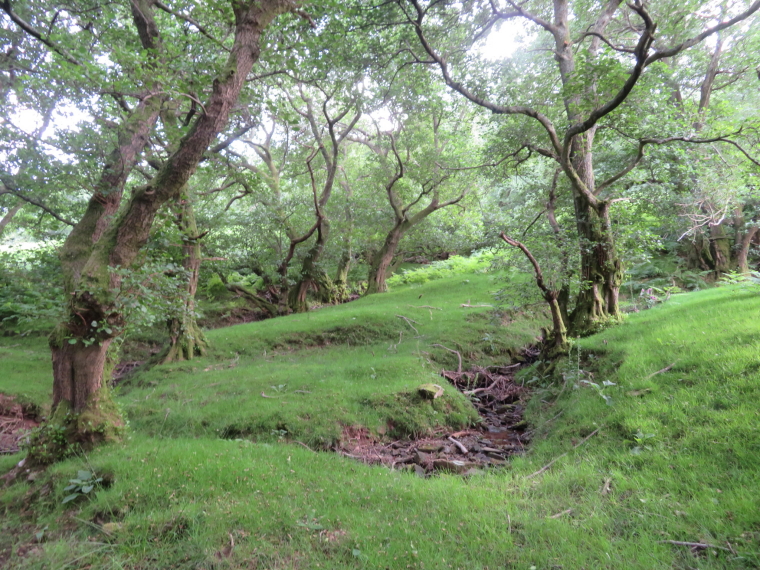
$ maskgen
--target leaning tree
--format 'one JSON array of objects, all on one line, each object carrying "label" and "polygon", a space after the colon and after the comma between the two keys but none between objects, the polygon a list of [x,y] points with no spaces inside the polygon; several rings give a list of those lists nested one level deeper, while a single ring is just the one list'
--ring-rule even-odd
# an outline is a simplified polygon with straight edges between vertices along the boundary
[{"label": "leaning tree", "polygon": [[[92,443],[110,436],[121,421],[104,385],[104,373],[109,347],[125,325],[117,300],[123,270],[131,267],[149,236],[156,214],[163,205],[177,200],[211,144],[224,129],[254,65],[260,57],[265,29],[281,14],[299,11],[294,0],[235,1],[225,5],[196,7],[191,16],[186,10],[175,10],[155,0],[134,0],[127,11],[120,5],[102,4],[66,6],[28,5],[23,16],[7,0],[1,5],[8,18],[32,39],[46,44],[63,68],[70,66],[99,81],[100,90],[118,101],[122,111],[113,147],[104,161],[99,179],[93,181],[86,211],[70,233],[60,251],[67,299],[67,315],[50,336],[54,382],[53,421],[65,424],[74,440]],[[150,139],[162,112],[177,108],[176,98],[189,100],[186,132],[147,183],[136,188],[123,200],[124,186]],[[111,38],[110,51],[101,54],[100,35]],[[110,90],[109,75],[119,77]],[[178,57],[187,51],[187,60]],[[213,77],[202,69],[212,69]]]}]

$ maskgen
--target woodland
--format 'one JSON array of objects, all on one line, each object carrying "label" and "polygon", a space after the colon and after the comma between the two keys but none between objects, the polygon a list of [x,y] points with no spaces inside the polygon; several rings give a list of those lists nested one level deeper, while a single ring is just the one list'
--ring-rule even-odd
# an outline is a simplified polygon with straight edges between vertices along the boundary
[{"label": "woodland", "polygon": [[74,1],[3,0],[0,4],[0,460],[0,567],[29,568],[754,568],[760,563],[760,417],[760,1],[424,0],[350,0]]}]

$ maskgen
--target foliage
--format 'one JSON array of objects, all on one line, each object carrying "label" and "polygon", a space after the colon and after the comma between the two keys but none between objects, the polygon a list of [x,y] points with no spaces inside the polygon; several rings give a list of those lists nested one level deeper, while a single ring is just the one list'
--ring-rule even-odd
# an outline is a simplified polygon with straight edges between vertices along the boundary
[{"label": "foliage", "polygon": [[475,273],[489,273],[494,257],[493,251],[484,250],[467,257],[455,255],[445,260],[435,261],[423,266],[404,270],[388,279],[388,284],[392,286],[410,284],[421,284],[446,277]]},{"label": "foliage", "polygon": [[62,501],[63,504],[73,501],[82,496],[90,496],[89,493],[91,492],[103,482],[103,478],[89,471],[81,470],[77,472],[77,478],[69,480],[69,485],[63,489],[66,492],[71,492]]},{"label": "foliage", "polygon": [[63,290],[59,280],[60,266],[53,246],[25,250],[0,252],[0,330],[10,331],[14,333],[30,332],[45,333],[51,330],[55,321],[61,318],[64,304]]}]

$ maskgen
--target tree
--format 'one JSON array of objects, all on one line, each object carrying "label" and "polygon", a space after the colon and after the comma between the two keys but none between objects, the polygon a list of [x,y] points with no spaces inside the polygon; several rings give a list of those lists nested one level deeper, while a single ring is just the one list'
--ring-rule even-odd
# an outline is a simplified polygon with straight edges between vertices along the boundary
[{"label": "tree", "polygon": [[[177,200],[212,142],[225,127],[229,116],[261,51],[262,33],[278,15],[298,10],[295,2],[288,0],[267,0],[231,3],[228,9],[234,34],[225,63],[219,67],[205,103],[196,102],[203,110],[190,123],[185,135],[148,183],[135,189],[124,205],[120,204],[124,186],[150,136],[164,105],[168,100],[159,70],[170,73],[173,62],[155,16],[155,7],[164,6],[152,0],[136,0],[131,7],[131,20],[140,42],[150,77],[143,86],[138,86],[138,105],[129,111],[119,130],[118,142],[105,162],[99,180],[94,184],[86,212],[72,230],[61,249],[65,289],[69,298],[67,318],[56,329],[49,340],[53,359],[55,418],[72,427],[77,441],[93,442],[109,436],[120,421],[104,386],[104,369],[109,346],[125,324],[115,300],[121,277],[113,268],[129,268],[148,238],[155,215],[163,205]],[[62,44],[54,44],[13,11],[7,0],[3,5],[4,11],[20,28],[50,47],[64,60],[74,65],[79,63]],[[112,22],[104,21],[97,24],[108,29]],[[118,12],[112,15],[123,20],[125,15]]]}]

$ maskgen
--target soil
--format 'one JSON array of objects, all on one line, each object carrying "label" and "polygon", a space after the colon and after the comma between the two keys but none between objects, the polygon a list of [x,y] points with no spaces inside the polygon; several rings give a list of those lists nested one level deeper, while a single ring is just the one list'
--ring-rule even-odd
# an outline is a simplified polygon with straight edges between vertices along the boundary
[{"label": "soil", "polygon": [[366,428],[346,428],[340,444],[336,451],[343,455],[371,464],[381,464],[391,468],[412,470],[421,476],[427,476],[436,471],[441,471],[467,475],[474,475],[488,468],[504,466],[512,455],[523,453],[531,438],[527,423],[523,418],[524,404],[529,394],[529,390],[514,382],[514,375],[524,364],[484,368],[476,366],[467,371],[443,371],[441,375],[471,399],[481,418],[481,422],[474,428],[456,432],[439,432],[427,437],[404,441],[384,442],[372,437]]},{"label": "soil", "polygon": [[19,444],[29,431],[39,425],[35,412],[26,409],[12,397],[0,393],[0,454],[9,454],[19,452]]}]

